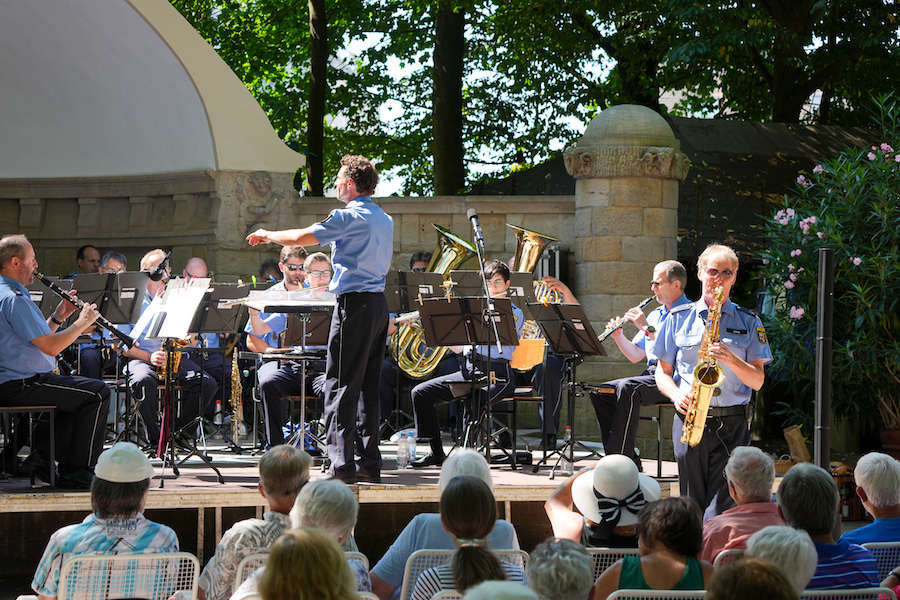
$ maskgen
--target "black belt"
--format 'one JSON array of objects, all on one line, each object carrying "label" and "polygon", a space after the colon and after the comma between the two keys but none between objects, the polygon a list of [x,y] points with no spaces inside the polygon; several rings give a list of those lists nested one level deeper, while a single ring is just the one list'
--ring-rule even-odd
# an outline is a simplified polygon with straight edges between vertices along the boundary
[{"label": "black belt", "polygon": [[709,407],[707,415],[707,419],[712,418],[735,416],[744,416],[749,406],[745,404],[741,405],[722,407]]},{"label": "black belt", "polygon": [[0,384],[0,391],[7,393],[11,393],[23,391],[27,387],[32,384],[37,382],[40,378],[40,374],[37,374],[29,378],[10,380]]}]

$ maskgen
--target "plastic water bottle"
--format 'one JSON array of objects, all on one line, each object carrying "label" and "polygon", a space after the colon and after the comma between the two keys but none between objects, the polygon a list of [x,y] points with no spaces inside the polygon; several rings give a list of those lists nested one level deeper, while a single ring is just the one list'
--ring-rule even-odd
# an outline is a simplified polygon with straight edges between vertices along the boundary
[{"label": "plastic water bottle", "polygon": [[411,467],[411,463],[416,460],[416,438],[414,434],[410,433],[407,434],[408,460]]},{"label": "plastic water bottle", "polygon": [[573,474],[573,462],[569,459],[571,447],[572,434],[570,426],[566,426],[564,434],[564,444],[563,446],[564,450],[560,464],[561,471],[566,474]]},{"label": "plastic water bottle", "polygon": [[409,462],[409,452],[408,441],[405,433],[402,433],[398,441],[397,452],[397,469],[405,469]]}]

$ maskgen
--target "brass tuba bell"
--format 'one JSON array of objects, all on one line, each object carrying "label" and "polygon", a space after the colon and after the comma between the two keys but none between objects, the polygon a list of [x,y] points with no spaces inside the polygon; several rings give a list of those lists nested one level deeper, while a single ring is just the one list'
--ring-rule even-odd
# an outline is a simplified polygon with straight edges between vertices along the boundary
[{"label": "brass tuba bell", "polygon": [[[392,357],[400,368],[411,378],[420,379],[427,377],[431,374],[448,351],[446,347],[431,348],[426,345],[424,331],[419,323],[402,324],[390,339],[390,349]],[[471,243],[438,224],[432,224],[437,232],[438,241],[426,271],[440,273],[446,276],[451,271],[464,263],[476,254],[476,249]]]}]

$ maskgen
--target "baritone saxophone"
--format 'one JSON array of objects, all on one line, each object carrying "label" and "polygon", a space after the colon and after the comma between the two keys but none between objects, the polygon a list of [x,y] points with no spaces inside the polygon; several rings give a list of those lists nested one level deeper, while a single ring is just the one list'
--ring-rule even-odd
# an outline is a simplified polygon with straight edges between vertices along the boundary
[{"label": "baritone saxophone", "polygon": [[690,396],[690,401],[683,424],[683,431],[681,442],[693,447],[699,444],[703,434],[711,399],[719,387],[724,383],[725,377],[724,371],[710,352],[710,345],[719,341],[719,329],[722,307],[724,300],[724,292],[722,286],[714,289],[715,299],[713,306],[709,307],[705,331],[701,343],[697,365],[693,372],[693,380]]}]

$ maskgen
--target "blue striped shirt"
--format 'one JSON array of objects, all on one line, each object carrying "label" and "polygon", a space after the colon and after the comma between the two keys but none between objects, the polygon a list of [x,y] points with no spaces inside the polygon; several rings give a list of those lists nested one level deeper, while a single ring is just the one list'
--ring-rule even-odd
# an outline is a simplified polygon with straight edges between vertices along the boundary
[{"label": "blue striped shirt", "polygon": [[870,551],[860,546],[843,541],[839,541],[835,544],[826,544],[818,542],[814,542],[818,556],[817,567],[812,579],[806,589],[854,589],[872,587],[879,587],[880,582],[876,560]]},{"label": "blue striped shirt", "polygon": [[177,536],[171,528],[148,520],[141,513],[130,519],[102,519],[91,513],[79,524],[63,527],[52,534],[32,581],[32,588],[36,593],[48,596],[57,596],[60,572],[65,561],[77,555],[95,554],[148,553],[177,552],[179,548]]}]

